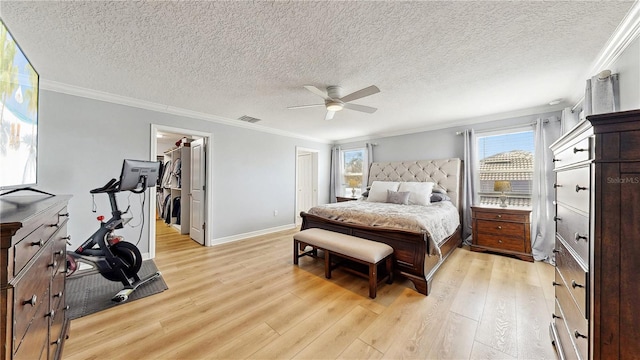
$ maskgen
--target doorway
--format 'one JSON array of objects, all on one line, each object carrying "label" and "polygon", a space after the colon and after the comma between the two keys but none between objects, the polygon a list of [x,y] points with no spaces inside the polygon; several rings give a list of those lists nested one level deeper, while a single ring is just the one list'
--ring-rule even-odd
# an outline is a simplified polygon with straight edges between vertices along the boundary
[{"label": "doorway", "polygon": [[187,234],[195,241],[205,246],[211,246],[211,233],[208,224],[212,224],[212,213],[211,209],[212,199],[211,188],[212,178],[211,174],[212,164],[211,149],[213,134],[192,130],[151,124],[151,159],[155,161],[161,161],[165,164],[170,163],[173,169],[178,161],[180,165],[180,178],[175,177],[168,179],[168,187],[163,183],[157,196],[151,197],[151,210],[149,214],[150,233],[149,240],[149,257],[154,259],[156,251],[156,213],[163,210],[160,204],[166,205],[167,198],[171,201],[171,206],[176,206],[180,209],[177,213],[173,211],[164,214],[170,217],[164,221],[182,234]]},{"label": "doorway", "polygon": [[301,211],[307,211],[318,203],[318,150],[296,147],[296,190],[295,195],[296,199],[295,224],[300,225],[302,221],[300,214]]}]

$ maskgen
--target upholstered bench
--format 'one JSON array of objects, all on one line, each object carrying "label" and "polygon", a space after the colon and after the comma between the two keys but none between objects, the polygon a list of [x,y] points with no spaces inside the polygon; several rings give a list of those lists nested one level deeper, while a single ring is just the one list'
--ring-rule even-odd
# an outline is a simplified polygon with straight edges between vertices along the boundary
[{"label": "upholstered bench", "polygon": [[[306,229],[294,234],[294,254],[293,258],[294,264],[298,265],[299,258],[303,256],[317,256],[317,249],[323,250],[325,262],[325,277],[331,279],[331,272],[334,267],[332,263],[332,255],[369,266],[368,267],[369,289],[369,296],[374,299],[377,293],[378,277],[378,265],[385,260],[386,264],[386,276],[379,281],[386,279],[388,284],[392,283],[393,279],[393,248],[386,244],[331,231],[315,228]],[[300,253],[300,244],[309,245],[314,249]]]}]

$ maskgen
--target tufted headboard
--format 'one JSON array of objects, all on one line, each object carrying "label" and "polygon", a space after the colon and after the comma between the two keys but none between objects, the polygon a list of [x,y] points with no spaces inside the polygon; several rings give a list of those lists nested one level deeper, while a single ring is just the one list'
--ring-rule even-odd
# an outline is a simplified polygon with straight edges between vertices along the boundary
[{"label": "tufted headboard", "polygon": [[427,182],[431,182],[435,183],[434,189],[439,189],[444,190],[456,207],[460,208],[461,201],[462,177],[461,159],[457,158],[450,158],[448,159],[411,161],[395,162],[376,162],[372,163],[369,171],[368,185],[370,186],[373,181]]}]

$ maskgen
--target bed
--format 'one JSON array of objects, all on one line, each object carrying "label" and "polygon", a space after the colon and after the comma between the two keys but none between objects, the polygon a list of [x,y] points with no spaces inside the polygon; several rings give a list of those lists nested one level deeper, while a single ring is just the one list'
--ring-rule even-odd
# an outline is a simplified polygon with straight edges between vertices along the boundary
[{"label": "bed", "polygon": [[[368,210],[367,201],[361,200],[316,206],[305,212],[301,212],[302,222],[301,230],[312,228],[319,228],[385,243],[394,248],[395,271],[412,281],[417,291],[425,295],[429,294],[434,275],[452,252],[462,244],[460,220],[461,216],[461,195],[462,175],[461,160],[457,158],[396,162],[376,162],[370,166],[368,185],[370,186],[375,182],[398,182],[403,183],[434,182],[433,191],[445,194],[451,199],[437,206],[429,205],[422,207],[435,212],[439,208],[448,214],[453,211],[457,226],[448,226],[446,230],[429,230],[428,224],[426,230],[422,225],[396,224],[388,218],[400,215],[396,208],[403,205],[389,204],[389,209],[377,214],[379,207],[388,204],[379,204]],[[356,220],[348,216],[350,212],[364,212],[369,213]],[[427,222],[437,223],[441,220],[431,221]],[[420,213],[413,216],[420,217]],[[395,215],[388,216],[389,212]]]}]

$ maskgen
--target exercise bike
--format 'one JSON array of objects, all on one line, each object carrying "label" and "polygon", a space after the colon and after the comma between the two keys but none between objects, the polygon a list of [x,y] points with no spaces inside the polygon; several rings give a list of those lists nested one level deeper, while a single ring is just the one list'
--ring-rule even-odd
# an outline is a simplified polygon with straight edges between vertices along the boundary
[{"label": "exercise bike", "polygon": [[[142,256],[138,248],[132,243],[124,241],[123,237],[115,234],[114,230],[123,228],[131,219],[121,217],[128,212],[129,208],[122,212],[117,206],[116,193],[123,191],[131,191],[135,193],[144,193],[148,187],[154,187],[157,180],[159,169],[159,162],[132,160],[124,160],[121,176],[119,181],[112,179],[102,187],[90,190],[91,195],[106,193],[110,201],[112,217],[104,222],[104,216],[97,216],[101,227],[75,250],[67,252],[67,277],[83,274],[99,272],[103,277],[111,281],[121,282],[125,287],[112,297],[112,301],[119,302],[125,302],[133,292],[141,286],[160,277],[161,273],[159,271],[144,278],[140,278],[138,273],[142,265]],[[88,264],[90,269],[81,269],[82,264]]]}]

